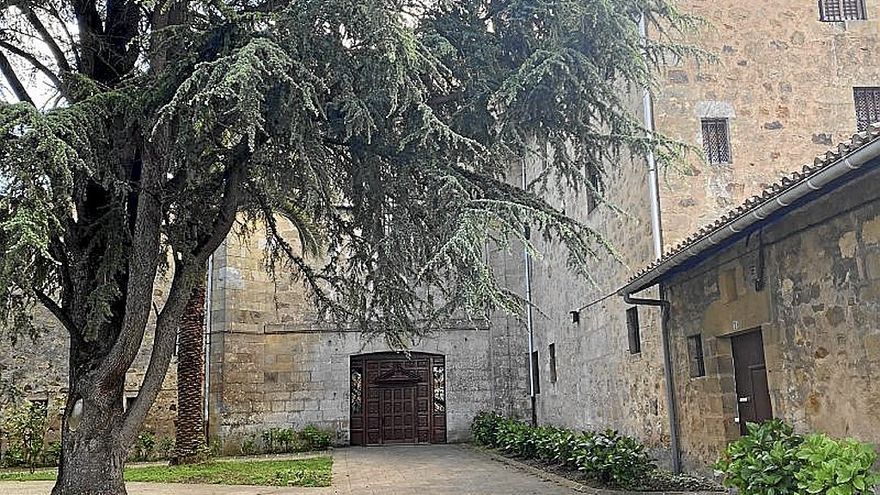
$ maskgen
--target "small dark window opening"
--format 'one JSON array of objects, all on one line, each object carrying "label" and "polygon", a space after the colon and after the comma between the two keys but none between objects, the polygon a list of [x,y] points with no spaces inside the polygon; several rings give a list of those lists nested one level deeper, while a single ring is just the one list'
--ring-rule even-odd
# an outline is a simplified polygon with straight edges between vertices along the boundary
[{"label": "small dark window opening", "polygon": [[821,22],[837,22],[855,20],[867,20],[867,15],[864,0],[819,0],[819,17]]},{"label": "small dark window opening", "polygon": [[868,130],[871,124],[880,122],[880,87],[860,87],[853,90],[857,124],[858,131],[860,132]]},{"label": "small dark window opening", "polygon": [[130,410],[133,406],[135,402],[137,397],[135,396],[126,396],[124,399],[124,410],[126,411]]},{"label": "small dark window opening", "polygon": [[727,119],[703,119],[701,122],[703,145],[705,155],[709,164],[727,164],[731,163],[731,159],[729,135],[729,124]]},{"label": "small dark window opening", "polygon": [[638,309],[637,307],[633,307],[626,310],[626,317],[629,345],[629,352],[632,354],[637,354],[641,352],[639,320]]},{"label": "small dark window opening", "polygon": [[703,348],[701,334],[687,337],[689,363],[690,377],[694,378],[705,376],[705,368]]},{"label": "small dark window opening", "polygon": [[549,354],[550,374],[550,383],[557,383],[557,375],[556,352],[555,343],[551,343],[548,347]]},{"label": "small dark window opening", "polygon": [[600,174],[597,168],[592,165],[588,165],[586,171],[586,177],[588,182],[587,199],[587,213],[590,213],[596,209],[600,202],[603,186]]},{"label": "small dark window opening", "polygon": [[531,361],[532,381],[534,389],[534,394],[536,395],[540,394],[540,383],[539,360],[538,351],[536,350],[531,353]]}]

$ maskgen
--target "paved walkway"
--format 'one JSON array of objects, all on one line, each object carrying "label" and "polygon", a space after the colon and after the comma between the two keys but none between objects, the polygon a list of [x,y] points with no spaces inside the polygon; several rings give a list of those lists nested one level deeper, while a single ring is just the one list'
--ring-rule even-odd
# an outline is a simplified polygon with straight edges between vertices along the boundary
[{"label": "paved walkway", "polygon": [[[405,446],[361,448],[345,448],[334,451],[333,486],[329,488],[299,488],[127,483],[129,495],[381,495],[569,495],[575,492],[560,485],[545,481],[518,469],[499,462],[464,446],[439,445],[435,446]],[[49,493],[52,482],[0,482],[0,495],[44,495]]]}]

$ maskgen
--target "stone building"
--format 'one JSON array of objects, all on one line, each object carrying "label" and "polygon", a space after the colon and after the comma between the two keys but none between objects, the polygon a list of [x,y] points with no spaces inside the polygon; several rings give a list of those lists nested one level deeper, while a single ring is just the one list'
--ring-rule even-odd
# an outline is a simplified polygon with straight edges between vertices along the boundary
[{"label": "stone building", "polygon": [[799,431],[821,431],[839,437],[852,436],[871,443],[880,443],[880,424],[875,413],[880,401],[880,289],[880,125],[867,133],[862,133],[809,166],[784,178],[684,241],[631,280],[620,292],[630,294],[660,284],[669,304],[669,328],[682,456],[686,467],[699,470],[712,463],[728,443],[745,431],[745,424],[777,417],[792,423]]},{"label": "stone building", "polygon": [[[655,128],[698,149],[683,163],[661,164],[659,187],[655,188],[646,162],[638,158],[613,164],[604,180],[606,206],[588,197],[563,194],[550,200],[599,232],[614,246],[617,256],[597,260],[590,266],[595,284],[576,277],[565,267],[556,245],[535,241],[545,256],[528,259],[522,252],[486,251],[504,284],[521,289],[536,307],[525,323],[497,314],[483,323],[461,322],[413,343],[410,359],[347,328],[318,323],[299,283],[265,273],[260,242],[231,235],[215,254],[210,272],[207,393],[208,429],[232,453],[247,439],[269,428],[315,425],[336,431],[338,443],[452,442],[467,439],[469,422],[477,411],[490,409],[524,418],[531,416],[530,394],[537,421],[579,428],[614,428],[643,440],[661,461],[701,471],[739,430],[733,346],[740,332],[761,327],[770,406],[774,415],[793,421],[798,427],[879,440],[880,427],[870,416],[877,390],[867,379],[877,370],[877,337],[869,322],[877,318],[876,203],[856,204],[878,197],[875,172],[845,186],[719,251],[701,251],[700,266],[693,259],[676,266],[662,282],[657,270],[680,258],[675,248],[648,272],[638,272],[671,246],[756,193],[778,190],[772,184],[870,122],[880,120],[880,63],[875,62],[880,32],[880,0],[765,1],[753,0],[679,0],[679,7],[704,18],[708,25],[687,40],[717,55],[717,63],[670,62],[649,105],[633,94],[632,108],[653,110]],[[42,339],[40,355],[52,358],[38,363],[15,350],[0,349],[0,374],[22,377],[34,399],[62,391],[66,359],[61,330]],[[175,404],[173,363],[163,392],[146,427],[171,434]],[[641,299],[670,300],[669,321],[661,326],[662,307],[630,304],[620,294],[622,288]],[[542,164],[526,159],[510,177],[535,177]],[[131,375],[128,394],[135,395],[146,356],[140,356]],[[705,377],[691,377],[699,341]],[[816,166],[823,170],[839,162],[837,155]],[[754,273],[760,273],[765,287],[755,291]],[[854,389],[861,395],[857,401],[843,394]]]},{"label": "stone building", "polygon": [[[538,421],[575,427],[614,428],[643,440],[664,463],[679,464],[683,457],[685,467],[704,470],[735,430],[728,400],[724,414],[694,417],[706,404],[689,400],[695,386],[681,374],[689,362],[681,356],[683,332],[691,335],[702,320],[690,321],[687,332],[670,323],[665,330],[659,325],[662,307],[628,304],[618,293],[635,272],[699,228],[806,163],[871,122],[880,121],[880,64],[876,59],[880,29],[880,1],[824,0],[820,2],[736,0],[679,0],[678,8],[701,17],[708,24],[685,40],[717,55],[716,63],[670,62],[649,106],[656,129],[697,149],[682,163],[661,164],[659,192],[655,195],[646,163],[622,163],[607,177],[606,200],[626,212],[625,216],[571,195],[555,199],[566,212],[598,229],[618,249],[619,261],[597,261],[592,268],[596,284],[591,285],[568,274],[552,245],[542,247],[549,254],[533,261],[530,279],[532,299],[541,310],[532,325],[540,386],[536,398]],[[862,409],[850,409],[845,399],[833,395],[816,399],[829,414],[846,414],[860,429],[827,428],[830,433],[857,435],[863,430],[866,440],[876,440],[877,423],[865,430],[866,419],[854,419]],[[788,401],[782,417],[796,421],[800,428],[825,429],[828,423],[805,421],[806,409],[796,415],[797,401]],[[655,301],[665,295],[656,284],[636,296]],[[866,353],[870,343],[853,336],[853,353]],[[724,400],[720,393],[704,398],[718,412]],[[723,340],[706,340],[707,351],[716,356]],[[863,194],[877,198],[878,188],[865,180]],[[789,290],[803,291],[802,279],[791,279]],[[659,215],[652,217],[652,197],[659,200]],[[840,328],[853,330],[854,322],[848,315]],[[805,242],[797,248],[809,251],[817,249]],[[786,340],[778,345],[798,345],[800,341]],[[783,310],[771,305],[771,316]],[[661,229],[651,228],[655,217]],[[766,304],[785,304],[779,298]],[[533,174],[539,166],[527,165]]]}]

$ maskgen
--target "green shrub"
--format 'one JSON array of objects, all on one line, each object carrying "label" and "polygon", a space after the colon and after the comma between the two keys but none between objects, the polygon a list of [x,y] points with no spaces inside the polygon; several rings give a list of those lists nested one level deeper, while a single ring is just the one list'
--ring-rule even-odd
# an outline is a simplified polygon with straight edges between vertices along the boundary
[{"label": "green shrub", "polygon": [[325,450],[331,446],[334,434],[329,431],[320,429],[312,425],[308,425],[301,431],[299,435],[303,442],[304,450],[310,451],[321,450]]},{"label": "green shrub", "polygon": [[150,460],[154,457],[157,440],[156,439],[155,434],[149,431],[144,431],[138,435],[132,448],[131,455],[132,460],[141,462]]},{"label": "green shrub", "polygon": [[552,426],[533,427],[524,422],[506,418],[492,413],[481,413],[474,420],[471,427],[475,443],[498,449],[508,454],[527,459],[536,459],[578,470],[593,478],[610,485],[630,487],[647,474],[656,469],[654,462],[647,454],[643,445],[631,437],[622,436],[611,430],[602,433],[586,432],[579,434],[569,430]]},{"label": "green shrub", "polygon": [[778,420],[772,420],[759,424],[747,424],[748,434],[730,444],[722,457],[714,466],[725,474],[724,484],[729,487],[737,488],[741,495],[773,495],[805,494],[850,495],[871,493],[880,480],[872,467],[878,456],[871,446],[852,440],[835,440],[821,434],[813,434],[804,438],[794,433],[792,427]]},{"label": "green shrub", "polygon": [[6,406],[0,413],[0,431],[4,432],[6,447],[3,463],[7,466],[27,466],[31,471],[42,463],[45,444],[45,437],[49,423],[49,412],[45,406],[25,400],[19,403]]},{"label": "green shrub", "polygon": [[795,474],[800,490],[810,494],[849,495],[872,493],[874,488],[880,481],[880,476],[871,470],[878,457],[873,447],[851,439],[835,440],[823,434],[813,434],[806,437],[798,450],[797,457],[803,464],[799,472]]},{"label": "green shrub", "polygon": [[779,420],[771,420],[760,424],[747,424],[748,434],[729,445],[725,453],[715,466],[719,470],[725,473],[724,486],[737,488],[742,495],[764,495],[770,493],[777,495],[798,494],[795,474],[801,469],[801,462],[796,455],[803,438],[793,433],[792,427]]},{"label": "green shrub", "polygon": [[498,426],[505,418],[495,413],[480,412],[474,419],[471,426],[471,431],[475,442],[481,445],[492,447],[497,447],[497,442],[496,438]]},{"label": "green shrub", "polygon": [[273,428],[263,432],[261,436],[264,448],[267,453],[287,453],[295,451],[296,432],[291,428]]}]

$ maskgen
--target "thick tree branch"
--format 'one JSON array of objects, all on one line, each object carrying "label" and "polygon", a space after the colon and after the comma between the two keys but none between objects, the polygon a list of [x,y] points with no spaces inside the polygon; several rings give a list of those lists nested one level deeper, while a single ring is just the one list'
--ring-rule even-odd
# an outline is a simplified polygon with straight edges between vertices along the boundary
[{"label": "thick tree branch", "polygon": [[18,6],[22,11],[29,22],[39,34],[43,41],[52,53],[58,67],[61,72],[70,72],[71,68],[64,53],[56,41],[34,11],[30,7],[24,6]]},{"label": "thick tree branch", "polygon": [[120,331],[116,341],[96,373],[99,380],[108,378],[112,380],[123,377],[136,356],[141,344],[148,319],[160,254],[160,229],[162,217],[161,202],[158,195],[160,181],[164,173],[163,159],[148,152],[142,163],[142,171],[138,187],[135,219],[130,252],[128,259],[128,276],[124,314]]},{"label": "thick tree branch", "polygon": [[30,103],[32,106],[34,103],[32,99],[18,77],[8,59],[1,51],[0,53],[0,70],[7,81],[12,90],[20,101]]},{"label": "thick tree branch", "polygon": [[148,367],[136,399],[124,418],[121,433],[124,445],[131,445],[138,433],[165,379],[174,351],[178,326],[190,294],[200,275],[204,275],[204,264],[200,265],[178,262],[174,272],[174,276],[167,300],[157,318],[153,346]]},{"label": "thick tree branch", "polygon": [[34,292],[37,298],[44,307],[53,314],[69,333],[73,335],[77,333],[77,329],[76,326],[59,304],[57,303],[46,294],[40,290],[35,290]]},{"label": "thick tree branch", "polygon": [[0,40],[0,47],[7,49],[11,53],[24,59],[28,62],[35,68],[46,75],[60,92],[62,89],[60,78],[34,55],[15,46],[7,42]]}]

